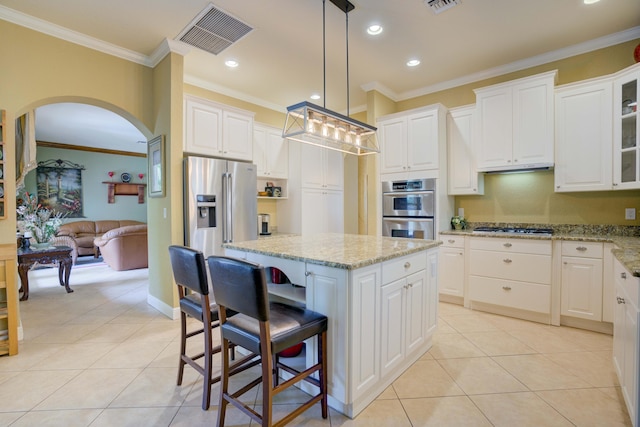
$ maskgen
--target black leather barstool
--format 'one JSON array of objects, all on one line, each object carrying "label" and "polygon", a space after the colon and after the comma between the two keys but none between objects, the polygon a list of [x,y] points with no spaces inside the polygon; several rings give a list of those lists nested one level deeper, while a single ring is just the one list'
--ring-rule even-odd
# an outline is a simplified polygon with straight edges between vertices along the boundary
[{"label": "black leather barstool", "polygon": [[[219,326],[219,314],[217,305],[211,302],[209,296],[209,286],[206,271],[206,263],[202,252],[183,246],[174,245],[169,247],[169,252],[174,278],[178,288],[179,302],[181,313],[181,334],[179,368],[178,372],[177,385],[182,385],[185,364],[190,365],[204,377],[202,407],[206,411],[210,405],[211,386],[220,380],[220,376],[212,377],[212,356],[221,351],[221,346],[213,347],[212,330]],[[204,336],[204,351],[192,356],[186,354],[187,339],[201,334]],[[250,355],[235,363],[232,369],[232,374],[246,369],[259,363],[258,360],[251,364],[246,363],[256,355]],[[202,322],[202,328],[187,332],[187,315]],[[204,365],[197,362],[198,360],[204,358]],[[230,349],[226,347],[227,355]]]},{"label": "black leather barstool", "polygon": [[[224,423],[227,403],[231,403],[263,426],[281,426],[289,422],[320,400],[323,418],[328,418],[327,398],[327,360],[326,353],[328,320],[326,316],[309,310],[279,303],[269,303],[264,267],[244,260],[226,257],[212,256],[207,259],[212,284],[219,310],[222,345],[222,371],[220,404],[218,410],[218,426],[223,427]],[[261,355],[262,367],[261,376],[231,395],[228,389],[230,368],[228,349],[232,343],[247,349],[252,352]],[[272,423],[272,409],[273,397],[301,380],[307,381],[319,388],[319,392],[276,423]],[[291,346],[316,336],[318,337],[317,363],[301,372],[278,361],[274,362],[274,355]],[[240,396],[259,384],[262,384],[263,412],[259,414],[239,400]],[[294,376],[278,385],[273,379],[274,369],[282,369]],[[239,313],[231,317],[227,316],[229,310]],[[312,376],[317,371],[319,380]]]}]

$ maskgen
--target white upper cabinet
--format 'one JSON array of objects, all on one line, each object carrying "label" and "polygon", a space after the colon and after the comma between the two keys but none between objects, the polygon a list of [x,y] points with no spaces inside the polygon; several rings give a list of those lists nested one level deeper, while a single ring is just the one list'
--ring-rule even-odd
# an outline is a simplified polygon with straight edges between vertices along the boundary
[{"label": "white upper cabinet", "polygon": [[447,115],[448,181],[448,195],[479,195],[484,194],[484,175],[477,173],[476,168],[474,150],[474,117],[475,105],[468,106],[450,109]]},{"label": "white upper cabinet", "polygon": [[479,171],[495,171],[548,166],[552,166],[554,162],[553,150],[554,134],[553,91],[557,70],[484,88],[476,89],[478,151],[477,167]]},{"label": "white upper cabinet", "polygon": [[300,144],[300,158],[301,166],[300,170],[302,187],[342,191],[344,188],[344,160],[341,152],[308,144]]},{"label": "white upper cabinet", "polygon": [[397,113],[379,118],[377,124],[381,147],[381,174],[416,172],[439,169],[439,153],[441,140],[444,136],[445,128],[445,110],[442,105],[438,104],[406,112]]},{"label": "white upper cabinet", "polygon": [[555,130],[556,134],[554,175],[556,192],[595,191],[612,190],[612,184],[612,79],[596,79],[560,87],[556,89],[555,102]]},{"label": "white upper cabinet", "polygon": [[255,124],[253,128],[254,142],[253,148],[254,162],[257,166],[257,173],[258,177],[281,179],[288,179],[288,159],[288,140],[283,138],[281,129],[260,124]]},{"label": "white upper cabinet", "polygon": [[614,174],[613,181],[614,189],[635,189],[640,188],[640,120],[637,103],[640,90],[640,64],[637,64],[622,71],[616,75],[613,85],[613,120]]},{"label": "white upper cabinet", "polygon": [[195,154],[241,160],[253,161],[253,113],[237,109],[200,98],[185,95],[184,102],[185,119],[184,124],[184,151],[191,154]]}]

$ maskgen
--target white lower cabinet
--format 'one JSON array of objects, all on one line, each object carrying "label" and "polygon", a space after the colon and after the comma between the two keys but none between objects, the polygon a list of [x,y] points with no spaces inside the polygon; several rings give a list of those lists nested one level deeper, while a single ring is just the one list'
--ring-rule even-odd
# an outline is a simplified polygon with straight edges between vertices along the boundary
[{"label": "white lower cabinet", "polygon": [[500,312],[504,314],[505,310],[525,310],[539,317],[523,316],[528,319],[549,322],[551,310],[552,245],[550,240],[534,240],[514,238],[470,238],[469,281],[469,298],[472,308],[482,308],[472,303],[480,303],[504,308]]},{"label": "white lower cabinet", "polygon": [[465,237],[461,236],[456,236],[444,235],[441,236],[443,244],[440,248],[439,267],[439,277],[438,282],[440,299],[447,302],[455,302],[461,304],[463,303],[465,274]]},{"label": "white lower cabinet", "polygon": [[640,316],[639,306],[640,280],[625,269],[621,263],[615,260],[613,270],[614,270],[615,296],[614,321],[613,356],[614,366],[620,385],[622,394],[633,425],[635,427],[640,426],[640,401],[638,393],[638,386],[640,370],[639,331],[638,323]]},{"label": "white lower cabinet", "polygon": [[581,242],[563,241],[562,246],[561,301],[561,315],[596,321],[602,321],[603,303],[603,244],[596,242]]},{"label": "white lower cabinet", "polygon": [[427,277],[426,268],[427,260],[423,254],[383,263],[383,284],[381,288],[381,373],[383,377],[404,361],[406,357],[421,346],[425,341],[428,324],[427,291]]}]

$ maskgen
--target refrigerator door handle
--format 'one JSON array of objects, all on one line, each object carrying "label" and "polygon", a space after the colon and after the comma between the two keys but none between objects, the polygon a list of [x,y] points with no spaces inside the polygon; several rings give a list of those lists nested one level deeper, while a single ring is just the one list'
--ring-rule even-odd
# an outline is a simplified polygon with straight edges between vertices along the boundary
[{"label": "refrigerator door handle", "polygon": [[227,223],[226,223],[228,242],[234,242],[233,227],[233,177],[231,173],[227,173],[228,178],[227,179],[227,188],[228,202],[226,206],[227,212]]},{"label": "refrigerator door handle", "polygon": [[227,183],[228,179],[228,175],[226,172],[222,174],[222,207],[223,205],[222,213],[222,239],[223,243],[228,243],[228,232],[227,227],[228,219],[227,217],[228,213],[227,209],[228,203],[228,187]]}]

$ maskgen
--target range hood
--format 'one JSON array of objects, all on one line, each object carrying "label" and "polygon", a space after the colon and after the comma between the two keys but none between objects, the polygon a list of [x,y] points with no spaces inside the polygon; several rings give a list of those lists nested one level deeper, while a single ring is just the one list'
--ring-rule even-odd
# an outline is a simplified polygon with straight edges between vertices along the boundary
[{"label": "range hood", "polygon": [[492,169],[484,170],[480,170],[477,172],[488,174],[497,174],[520,173],[527,172],[544,171],[553,170],[554,164],[552,163],[535,163],[533,164],[526,164],[514,165],[510,167],[501,167]]}]

